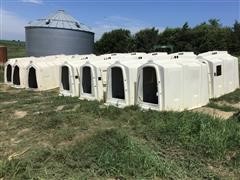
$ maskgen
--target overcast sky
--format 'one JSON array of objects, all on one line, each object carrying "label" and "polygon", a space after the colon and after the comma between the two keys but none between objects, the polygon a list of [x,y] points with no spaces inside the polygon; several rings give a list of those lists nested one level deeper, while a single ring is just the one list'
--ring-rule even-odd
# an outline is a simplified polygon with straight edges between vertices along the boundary
[{"label": "overcast sky", "polygon": [[0,19],[0,39],[17,40],[24,40],[25,36],[24,27],[29,21],[42,18],[59,9],[63,9],[81,22],[92,28],[96,35],[95,36],[97,40],[104,32],[119,28],[125,28],[130,30],[134,33],[141,29],[149,27],[156,27],[161,31],[167,27],[172,27],[181,26],[186,22],[193,26],[202,22],[206,21],[211,18],[215,18],[220,19],[223,25],[232,25],[235,20],[240,20],[240,0],[115,0],[60,0],[1,0]]}]

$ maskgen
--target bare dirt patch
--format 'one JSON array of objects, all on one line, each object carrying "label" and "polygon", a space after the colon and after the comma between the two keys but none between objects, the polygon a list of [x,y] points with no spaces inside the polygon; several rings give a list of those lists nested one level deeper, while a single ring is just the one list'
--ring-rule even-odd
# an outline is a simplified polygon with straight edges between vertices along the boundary
[{"label": "bare dirt patch", "polygon": [[16,119],[20,119],[26,116],[27,114],[27,112],[26,111],[22,111],[16,110],[14,113],[15,120]]},{"label": "bare dirt patch", "polygon": [[25,134],[30,132],[31,130],[31,128],[25,128],[23,129],[19,131],[18,131],[17,135],[20,136],[24,135]]},{"label": "bare dirt patch", "polygon": [[240,102],[232,104],[224,101],[218,101],[220,102],[215,102],[219,105],[224,105],[232,107],[239,109],[240,109]]},{"label": "bare dirt patch", "polygon": [[14,104],[18,102],[16,101],[3,101],[5,102],[1,102],[0,104],[5,105]]},{"label": "bare dirt patch", "polygon": [[0,90],[3,92],[8,92],[10,88],[9,87],[8,85],[2,84],[1,83]]},{"label": "bare dirt patch", "polygon": [[231,117],[235,112],[227,112],[212,108],[208,107],[199,107],[201,108],[194,109],[193,112],[198,112],[210,115],[214,117],[225,119],[227,119]]},{"label": "bare dirt patch", "polygon": [[57,107],[56,109],[57,113],[58,111],[62,111],[65,106],[66,105],[61,105]]}]

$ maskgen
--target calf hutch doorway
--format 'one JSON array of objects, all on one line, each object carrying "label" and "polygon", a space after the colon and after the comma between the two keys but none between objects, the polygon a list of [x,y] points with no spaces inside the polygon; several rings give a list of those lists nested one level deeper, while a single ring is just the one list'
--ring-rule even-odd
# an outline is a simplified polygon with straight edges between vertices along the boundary
[{"label": "calf hutch doorway", "polygon": [[91,94],[92,92],[92,82],[91,71],[90,67],[85,66],[84,68],[83,66],[82,79],[82,83],[83,93],[86,93]]},{"label": "calf hutch doorway", "polygon": [[7,75],[6,73],[7,78],[7,82],[11,82],[12,76],[11,78],[12,74],[12,66],[11,65],[7,65]]},{"label": "calf hutch doorway", "polygon": [[69,79],[69,68],[66,66],[62,66],[61,80],[62,86],[64,90],[70,90]]},{"label": "calf hutch doorway", "polygon": [[28,79],[28,84],[29,88],[38,88],[36,77],[36,72],[35,68],[31,67],[29,70]]},{"label": "calf hutch doorway", "polygon": [[156,72],[155,68],[151,67],[144,67],[143,70],[143,101],[146,102],[156,104],[158,104],[158,90],[157,81]]},{"label": "calf hutch doorway", "polygon": [[125,99],[124,86],[123,76],[122,69],[119,67],[113,67],[111,70],[112,92],[112,97],[114,98],[121,99]]},{"label": "calf hutch doorway", "polygon": [[14,67],[13,78],[13,84],[16,85],[20,85],[20,80],[19,71],[19,67],[17,66]]}]

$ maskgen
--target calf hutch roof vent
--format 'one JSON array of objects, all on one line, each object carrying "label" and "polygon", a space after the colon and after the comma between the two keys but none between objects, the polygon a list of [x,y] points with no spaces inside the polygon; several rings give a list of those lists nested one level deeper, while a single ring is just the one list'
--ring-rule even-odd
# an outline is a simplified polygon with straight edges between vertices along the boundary
[{"label": "calf hutch roof vent", "polygon": [[191,58],[195,58],[198,56],[193,52],[179,52],[170,54],[169,55],[172,59],[185,58],[185,59],[188,58],[193,59]]},{"label": "calf hutch roof vent", "polygon": [[74,54],[89,54],[93,52],[94,38],[94,34],[89,27],[81,23],[67,13],[63,10],[59,10],[54,13],[50,14],[49,16],[32,21],[25,27],[26,35],[26,50],[28,56],[43,56],[61,54],[71,55]]}]

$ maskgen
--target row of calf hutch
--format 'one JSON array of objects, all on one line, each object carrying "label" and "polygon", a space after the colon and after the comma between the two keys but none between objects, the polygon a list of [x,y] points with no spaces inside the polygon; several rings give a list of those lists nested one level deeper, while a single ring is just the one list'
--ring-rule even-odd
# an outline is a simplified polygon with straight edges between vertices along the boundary
[{"label": "row of calf hutch", "polygon": [[209,98],[215,98],[233,91],[239,87],[238,59],[230,55],[224,51],[212,51],[197,55],[191,52],[181,52],[172,54],[160,53],[137,53],[107,54],[99,56],[91,55],[81,55],[67,56],[63,55],[42,57],[38,58],[33,57],[13,59],[9,60],[5,66],[5,83],[17,88],[23,88],[40,91],[51,89],[59,87],[59,94],[63,96],[74,96],[82,99],[104,101],[106,105],[111,105],[119,107],[125,107],[131,105],[138,105],[144,109],[165,110],[179,110],[190,109],[206,105],[209,101]]}]

